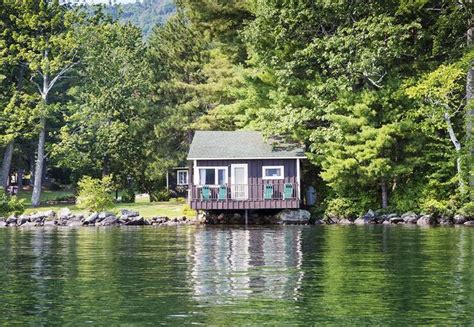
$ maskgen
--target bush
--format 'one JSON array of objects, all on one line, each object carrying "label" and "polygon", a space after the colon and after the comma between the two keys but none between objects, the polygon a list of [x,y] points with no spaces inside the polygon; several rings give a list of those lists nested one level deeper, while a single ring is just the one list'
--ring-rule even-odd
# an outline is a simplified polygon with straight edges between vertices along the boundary
[{"label": "bush", "polygon": [[20,200],[15,197],[11,197],[3,191],[0,191],[0,217],[7,217],[12,214],[19,215],[23,213],[25,208],[24,207],[24,200]]},{"label": "bush", "polygon": [[474,202],[469,202],[459,209],[459,213],[467,218],[472,219],[474,219]]},{"label": "bush", "polygon": [[430,198],[423,200],[420,206],[420,207],[423,213],[430,214],[434,216],[435,217],[440,217],[453,216],[454,212],[453,213],[453,208],[450,206],[448,201],[433,199],[434,198]]},{"label": "bush", "polygon": [[122,191],[121,200],[122,203],[135,203],[135,193],[133,189],[129,188]]},{"label": "bush", "polygon": [[189,205],[185,204],[182,209],[182,214],[188,217],[195,217],[197,213],[194,209],[192,209]]},{"label": "bush", "polygon": [[173,197],[169,199],[169,202],[173,203],[184,204],[186,203],[186,199],[183,197]]},{"label": "bush", "polygon": [[326,217],[331,217],[344,218],[348,219],[351,218],[355,218],[359,215],[359,211],[360,211],[357,207],[356,203],[352,200],[347,198],[336,198],[328,201],[327,204],[327,208],[325,214]]},{"label": "bush", "polygon": [[97,212],[102,211],[113,206],[114,199],[111,193],[111,188],[112,182],[110,176],[106,176],[101,179],[95,179],[91,177],[87,176],[81,179],[78,183],[78,189],[77,206],[82,209],[88,209],[86,210]]},{"label": "bush", "polygon": [[169,191],[167,190],[163,190],[161,191],[150,193],[150,201],[152,202],[165,201],[169,201],[171,197],[171,195]]}]

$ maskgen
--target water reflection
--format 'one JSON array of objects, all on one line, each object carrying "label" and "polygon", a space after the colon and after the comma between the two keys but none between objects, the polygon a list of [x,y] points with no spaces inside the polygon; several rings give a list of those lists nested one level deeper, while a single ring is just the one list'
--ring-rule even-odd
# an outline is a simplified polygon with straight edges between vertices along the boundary
[{"label": "water reflection", "polygon": [[297,299],[304,273],[302,269],[302,230],[298,228],[271,228],[228,229],[209,228],[197,230],[194,234],[190,243],[189,255],[190,259],[189,273],[196,301],[226,302],[231,298],[247,298],[256,294],[260,296],[272,298],[286,298]]}]

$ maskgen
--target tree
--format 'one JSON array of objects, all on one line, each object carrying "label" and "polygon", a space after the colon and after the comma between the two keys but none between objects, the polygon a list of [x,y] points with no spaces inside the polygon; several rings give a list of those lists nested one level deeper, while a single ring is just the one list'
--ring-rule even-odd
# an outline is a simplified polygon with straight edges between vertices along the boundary
[{"label": "tree", "polygon": [[21,28],[31,32],[17,34],[17,40],[25,40],[20,50],[19,56],[28,68],[30,76],[30,81],[34,84],[41,99],[36,109],[38,117],[38,141],[34,186],[32,197],[32,206],[37,207],[40,203],[46,138],[47,118],[56,108],[50,101],[50,95],[61,79],[66,77],[78,62],[77,50],[77,43],[74,37],[74,29],[81,20],[80,15],[75,10],[70,10],[65,6],[61,6],[57,0],[51,1],[40,0],[39,2],[22,2],[19,6],[19,14],[16,18],[16,24]]},{"label": "tree", "polygon": [[112,174],[117,185],[123,186],[130,177],[138,180],[149,155],[148,151],[152,151],[148,144],[153,134],[153,114],[148,107],[150,70],[146,60],[145,49],[140,30],[132,25],[107,20],[97,24],[83,27],[77,34],[77,38],[81,45],[80,50],[81,62],[77,69],[81,81],[68,92],[71,98],[65,117],[66,124],[60,128],[59,142],[53,146],[52,155],[61,167],[69,167],[78,175],[88,172],[96,176]]}]

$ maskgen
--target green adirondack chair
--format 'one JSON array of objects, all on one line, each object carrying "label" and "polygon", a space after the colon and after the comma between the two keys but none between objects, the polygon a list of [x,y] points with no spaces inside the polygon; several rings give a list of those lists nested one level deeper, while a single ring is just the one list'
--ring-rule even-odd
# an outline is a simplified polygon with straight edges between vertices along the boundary
[{"label": "green adirondack chair", "polygon": [[226,200],[227,198],[227,187],[224,185],[220,185],[219,187],[218,196],[218,200]]},{"label": "green adirondack chair", "polygon": [[284,186],[283,199],[285,200],[293,198],[293,185],[290,183],[285,183]]},{"label": "green adirondack chair", "polygon": [[265,185],[264,186],[264,199],[272,199],[273,197],[273,185],[271,184],[267,184]]},{"label": "green adirondack chair", "polygon": [[205,201],[211,200],[210,199],[211,191],[209,186],[207,185],[203,185],[201,189],[201,199]]}]

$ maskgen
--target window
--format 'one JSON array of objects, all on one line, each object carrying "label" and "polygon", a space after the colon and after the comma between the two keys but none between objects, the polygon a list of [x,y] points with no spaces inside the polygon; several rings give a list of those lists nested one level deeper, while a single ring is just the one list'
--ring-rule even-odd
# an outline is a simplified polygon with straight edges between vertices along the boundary
[{"label": "window", "polygon": [[186,170],[178,170],[177,173],[177,185],[188,185],[188,171]]},{"label": "window", "polygon": [[262,169],[262,179],[283,179],[284,177],[284,166],[263,166]]},{"label": "window", "polygon": [[199,167],[199,184],[202,185],[222,185],[227,184],[227,174],[228,176],[227,170],[228,172],[227,167]]}]

